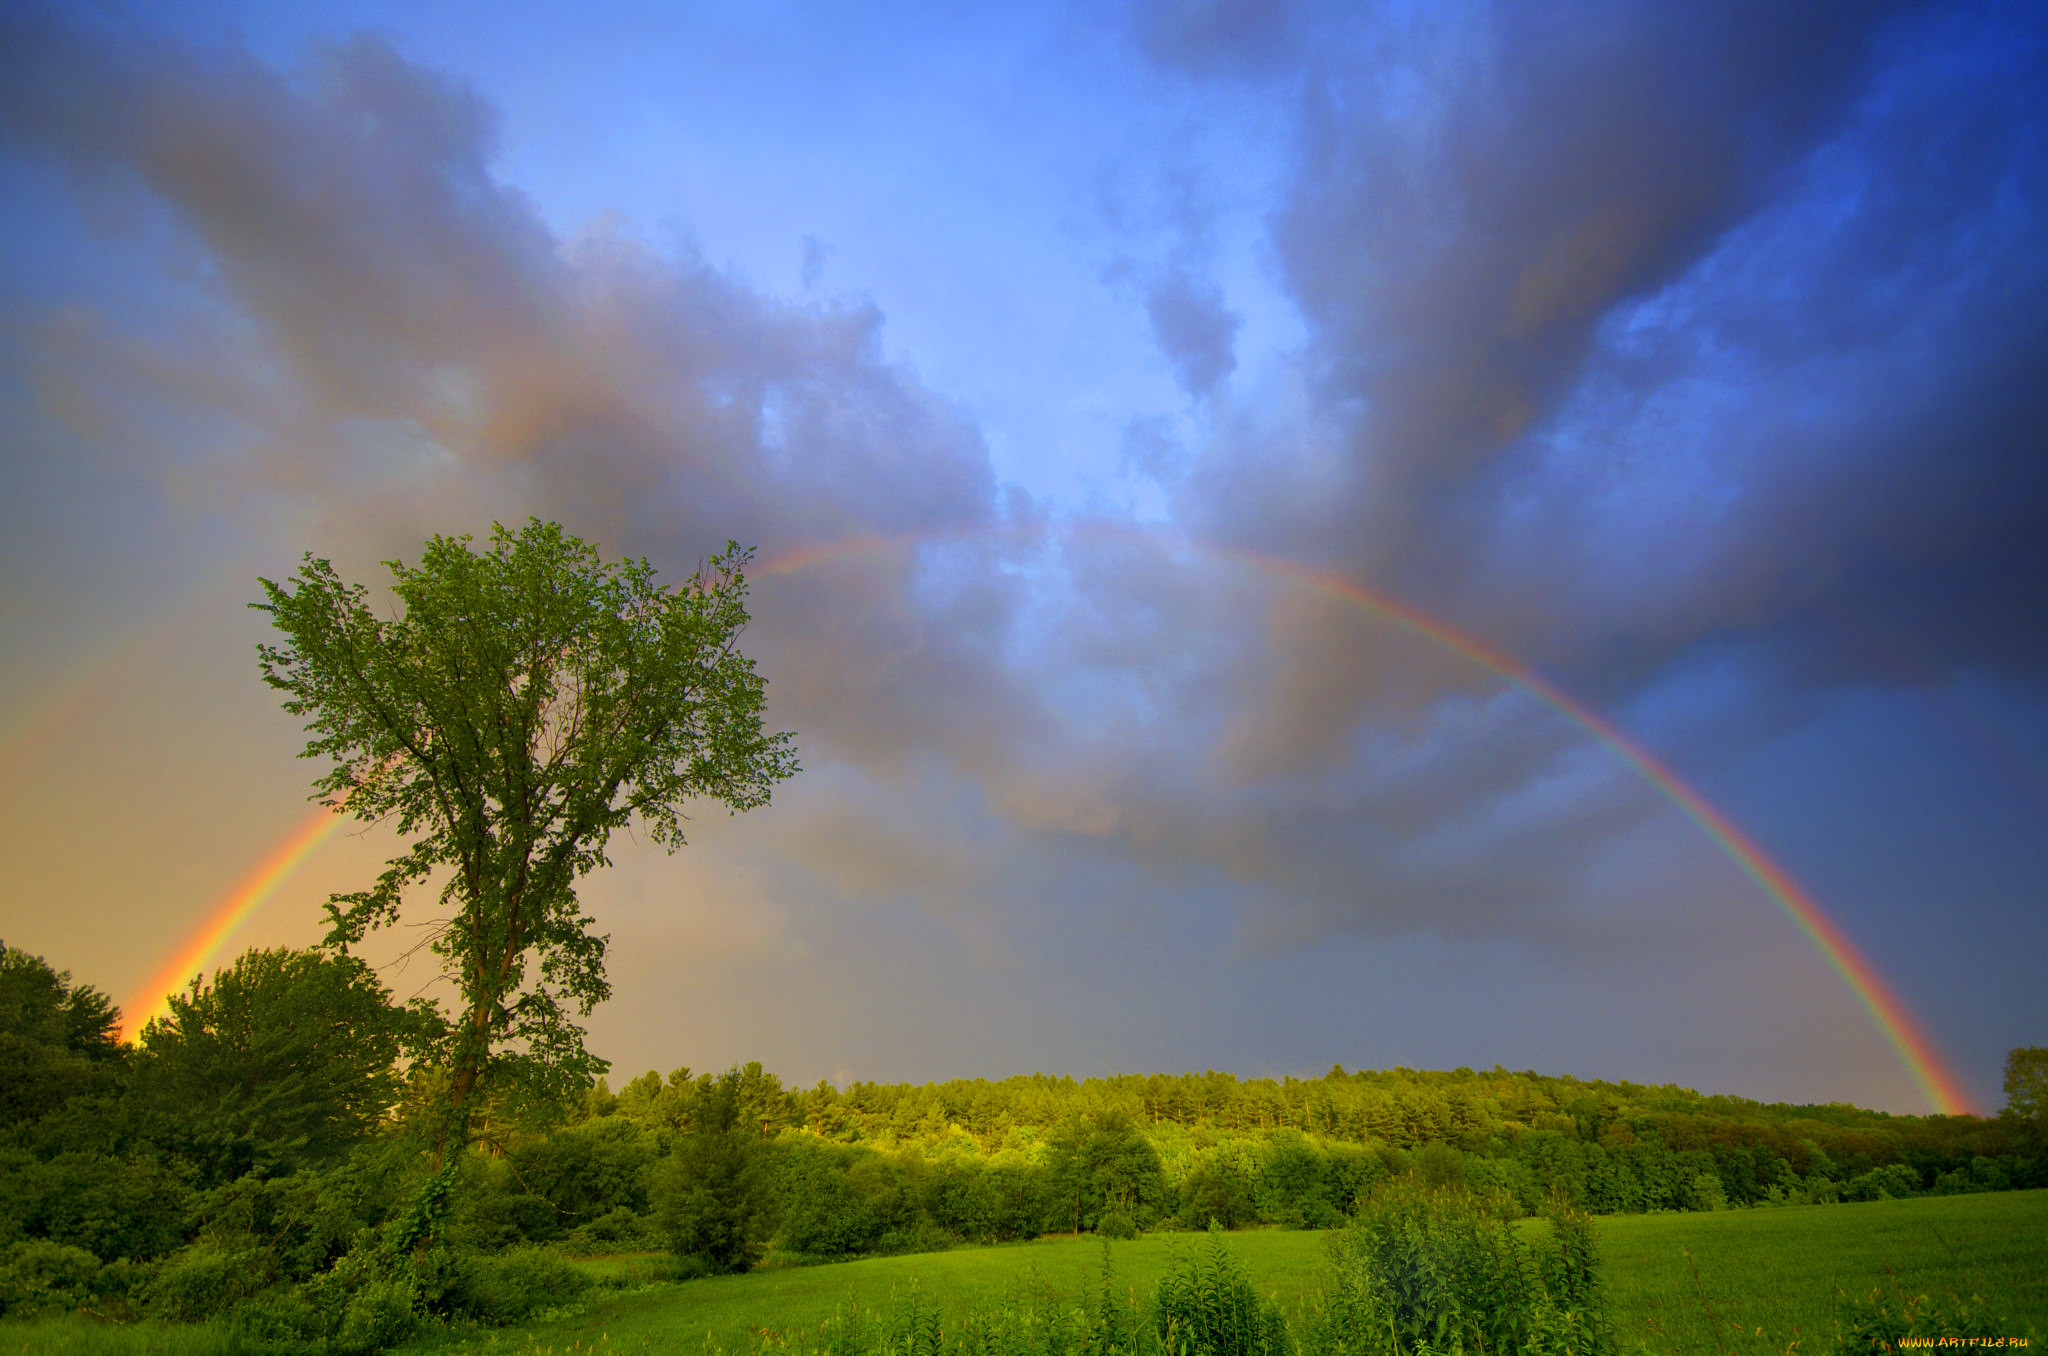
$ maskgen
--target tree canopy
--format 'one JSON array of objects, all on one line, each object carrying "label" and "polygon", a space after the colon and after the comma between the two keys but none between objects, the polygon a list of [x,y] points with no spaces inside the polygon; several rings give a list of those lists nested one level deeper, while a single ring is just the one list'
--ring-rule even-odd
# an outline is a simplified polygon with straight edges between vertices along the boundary
[{"label": "tree canopy", "polygon": [[2048,1047],[2021,1047],[2009,1051],[2005,1067],[2003,1084],[2007,1099],[2005,1114],[2028,1129],[2037,1140],[2048,1139]]},{"label": "tree canopy", "polygon": [[74,985],[69,972],[56,971],[42,958],[0,944],[0,1124],[15,1125],[35,1119],[102,1081],[95,1076],[123,1056],[118,1039],[119,1010],[101,991],[89,985]]},{"label": "tree canopy", "polygon": [[329,944],[344,949],[398,918],[405,889],[447,870],[431,942],[460,998],[444,1058],[449,1069],[446,1135],[467,1136],[469,1110],[484,1078],[556,1097],[579,1087],[605,1066],[586,1052],[575,1020],[607,996],[604,938],[577,904],[575,880],[603,864],[609,835],[636,819],[651,839],[672,851],[684,844],[682,804],[707,797],[736,812],[766,804],[773,784],[797,771],[789,733],[764,733],[765,683],[736,645],[747,618],[743,569],[751,554],[732,543],[676,590],[662,589],[645,559],[609,563],[558,525],[532,520],[516,533],[495,525],[487,551],[473,551],[468,537],[430,539],[417,567],[386,561],[402,613],[379,618],[363,585],[343,582],[329,561],[307,554],[295,581],[259,580],[283,644],[258,646],[262,674],[312,735],[302,756],[332,761],[315,786],[328,803],[367,821],[390,819],[412,842],[369,889],[331,899]]},{"label": "tree canopy", "polygon": [[308,951],[250,950],[206,984],[195,978],[186,994],[171,996],[167,1015],[150,1021],[140,1035],[147,1056],[140,1071],[153,1103],[176,1121],[193,1155],[223,1161],[216,1165],[317,1161],[332,1157],[381,1122],[401,1089],[396,1064],[409,1036],[433,1029],[425,1014],[396,1007],[372,970],[358,958]]}]

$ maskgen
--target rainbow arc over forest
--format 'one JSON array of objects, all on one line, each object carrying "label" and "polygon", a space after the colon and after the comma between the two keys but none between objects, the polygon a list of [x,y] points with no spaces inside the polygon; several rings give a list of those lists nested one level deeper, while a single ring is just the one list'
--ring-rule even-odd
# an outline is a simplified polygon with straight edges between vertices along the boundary
[{"label": "rainbow arc over forest", "polygon": [[[1212,541],[1137,528],[1100,526],[1072,531],[1175,547],[1319,592],[1439,645],[1539,698],[1613,751],[1735,861],[1809,941],[1849,989],[1933,1108],[1943,1114],[1966,1114],[1971,1108],[1958,1080],[1925,1031],[1878,971],[1810,894],[1718,809],[1620,729],[1520,662],[1447,623],[1333,571]],[[169,997],[218,957],[235,931],[342,823],[346,815],[322,805],[302,820],[239,880],[130,1003],[123,1034],[132,1038],[150,1018],[167,1011]],[[911,547],[936,538],[1026,535],[998,527],[955,532],[866,535],[794,548],[762,561],[758,574],[791,575],[831,561]]]},{"label": "rainbow arc over forest", "polygon": [[1342,576],[1297,563],[1210,544],[1197,548],[1330,594],[1446,647],[1533,694],[1580,726],[1633,766],[1653,788],[1695,823],[1764,890],[1846,984],[1933,1107],[1944,1115],[1967,1114],[1971,1108],[1958,1080],[1915,1017],[1871,963],[1809,893],[1726,816],[1659,760],[1606,719],[1519,662],[1445,623]]},{"label": "rainbow arc over forest", "polygon": [[346,815],[322,804],[303,819],[217,902],[199,926],[154,973],[124,1010],[123,1039],[135,1040],[149,1020],[168,1013],[170,998],[216,959],[234,933],[313,852],[344,822]]}]

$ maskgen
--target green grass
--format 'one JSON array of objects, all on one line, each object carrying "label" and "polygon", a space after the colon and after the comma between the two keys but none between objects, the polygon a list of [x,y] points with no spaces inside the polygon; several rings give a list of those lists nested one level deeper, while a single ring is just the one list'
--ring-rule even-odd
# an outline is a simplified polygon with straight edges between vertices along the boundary
[{"label": "green grass", "polygon": [[256,1356],[259,1348],[241,1341],[230,1326],[222,1323],[168,1324],[153,1321],[114,1325],[81,1314],[0,1323],[0,1356],[245,1356]]},{"label": "green grass", "polygon": [[[1908,1294],[1974,1293],[2038,1343],[2048,1331],[2048,1190],[1846,1205],[1598,1219],[1597,1224],[1616,1331],[1624,1353],[1818,1354],[1832,1349],[1842,1292],[1861,1299],[1876,1287],[1897,1284]],[[523,1329],[438,1337],[406,1349],[415,1352],[529,1352],[702,1350],[705,1340],[740,1350],[759,1334],[813,1331],[850,1298],[880,1310],[915,1281],[952,1316],[997,1305],[1020,1279],[1075,1297],[1095,1278],[1102,1251],[1098,1240],[1054,1238],[1029,1243],[766,1272],[648,1288],[590,1305],[582,1314]],[[1232,1234],[1227,1241],[1263,1293],[1276,1295],[1293,1318],[1316,1288],[1323,1255],[1320,1234],[1260,1231]],[[1111,1246],[1120,1283],[1148,1295],[1165,1268],[1169,1247],[1194,1241],[1155,1236]],[[630,1281],[651,1259],[605,1258],[587,1264],[595,1271]]]},{"label": "green grass", "polygon": [[[708,1334],[713,1344],[742,1349],[759,1334],[813,1332],[851,1299],[868,1308],[886,1311],[893,1295],[906,1294],[914,1282],[950,1316],[996,1307],[1020,1284],[1077,1298],[1099,1275],[1103,1243],[1088,1237],[1041,1239],[1023,1243],[787,1269],[656,1286],[590,1304],[582,1314],[535,1327],[430,1338],[403,1349],[408,1352],[517,1352],[590,1350],[602,1335],[609,1339],[606,1351],[701,1351]],[[1323,1254],[1320,1234],[1255,1230],[1229,1235],[1226,1241],[1264,1293],[1277,1294],[1290,1311],[1314,1289]],[[1171,1248],[1192,1248],[1197,1237],[1156,1235],[1109,1245],[1118,1283],[1148,1297],[1167,1268]],[[597,1274],[631,1282],[653,1259],[597,1258],[583,1265]]]},{"label": "green grass", "polygon": [[1609,1217],[1598,1220],[1599,1236],[1618,1337],[1624,1352],[1750,1353],[1820,1353],[1832,1348],[1841,1294],[1860,1300],[1880,1286],[1910,1295],[1979,1294],[1990,1313],[2015,1326],[2007,1336],[2032,1332],[2037,1345],[2048,1332],[2048,1191],[2023,1192],[1702,1214]]},{"label": "green grass", "polygon": [[[1858,1298],[1894,1282],[1908,1294],[1976,1293],[2012,1328],[1982,1336],[2031,1334],[2038,1349],[2048,1337],[2048,1190],[1849,1205],[1600,1219],[1596,1223],[1622,1352],[1724,1356],[1818,1356],[1832,1350],[1841,1293]],[[653,1257],[604,1257],[582,1263],[588,1271],[629,1288],[594,1291],[579,1311],[511,1329],[435,1334],[402,1349],[406,1352],[563,1356],[579,1353],[702,1352],[708,1334],[714,1345],[744,1351],[762,1334],[813,1331],[849,1299],[881,1311],[915,1282],[951,1316],[997,1306],[1021,1283],[1077,1298],[1098,1274],[1102,1244],[1093,1238],[1057,1239],[668,1284],[640,1283],[653,1272]],[[231,1356],[243,1348],[220,1326],[105,1325],[76,1318],[0,1325],[0,1356]],[[1319,1234],[1263,1231],[1228,1235],[1227,1241],[1261,1292],[1276,1295],[1293,1318],[1316,1288],[1324,1254]],[[1171,1246],[1192,1246],[1197,1239],[1153,1236],[1111,1246],[1119,1283],[1148,1296],[1165,1268]]]}]

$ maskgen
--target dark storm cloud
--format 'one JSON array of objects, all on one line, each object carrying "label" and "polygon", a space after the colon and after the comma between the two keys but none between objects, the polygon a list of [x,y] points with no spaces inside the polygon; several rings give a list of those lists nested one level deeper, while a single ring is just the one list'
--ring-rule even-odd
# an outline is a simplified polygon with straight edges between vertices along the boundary
[{"label": "dark storm cloud", "polygon": [[[676,574],[729,535],[762,545],[764,565],[822,542],[876,539],[807,568],[759,571],[750,644],[809,760],[856,765],[777,843],[847,897],[1001,898],[1023,890],[1019,842],[1229,884],[1275,938],[1341,928],[1588,944],[1575,910],[1603,853],[1660,811],[1633,771],[1485,666],[1327,594],[1125,532],[1048,532],[1029,506],[1001,502],[977,430],[880,352],[883,318],[872,306],[777,301],[684,251],[656,251],[616,224],[560,241],[492,171],[493,115],[473,92],[366,39],[329,46],[289,77],[242,55],[67,24],[21,10],[0,35],[0,115],[9,134],[97,187],[138,194],[195,244],[222,320],[155,380],[236,420],[232,485],[310,506],[321,551],[362,561],[414,551],[425,532],[537,511]],[[1170,488],[1181,528],[1340,571],[1447,617],[1622,715],[1671,703],[1668,676],[1716,645],[1777,673],[1821,671],[1792,647],[1818,617],[1911,601],[1946,654],[1989,654],[1998,619],[2040,592],[2040,407],[2021,398],[2047,309],[2040,304],[2038,48],[1915,100],[1913,32],[1868,7],[1507,6],[1366,29],[1352,16],[1229,3],[1142,9],[1139,45],[1172,69],[1301,93],[1298,158],[1274,220],[1274,262],[1309,326],[1300,409],[1277,415],[1232,407],[1239,324],[1206,274],[1208,217],[1168,183],[1169,268],[1133,290],[1213,441],[1141,414],[1126,425],[1129,464]],[[2040,643],[2039,627],[2008,641],[2018,663]]]},{"label": "dark storm cloud", "polygon": [[[1294,177],[1273,223],[1282,276],[1310,326],[1307,415],[1288,431],[1225,420],[1179,491],[1181,521],[1259,551],[1324,565],[1440,616],[1550,674],[1625,723],[1637,711],[1708,766],[1809,716],[1819,695],[1842,681],[1933,682],[1971,665],[2041,670],[2048,632],[2048,452],[2044,452],[2048,84],[2039,14],[2023,7],[1465,6],[1376,22],[1345,6],[1291,15],[1292,69],[1305,91]],[[1293,591],[1262,605],[1262,640],[1209,674],[1215,761],[1244,784],[1227,823],[1155,806],[1167,853],[1210,860],[1290,901],[1308,926],[1544,935],[1567,900],[1583,898],[1597,853],[1653,812],[1633,774],[1563,776],[1586,749],[1581,732],[1553,723],[1464,745],[1439,723],[1496,690],[1497,678],[1454,654],[1393,644],[1346,599]],[[1222,30],[1184,22],[1166,43],[1151,8],[1138,16],[1138,45],[1162,65],[1202,76],[1272,74],[1271,62],[1231,63]]]},{"label": "dark storm cloud", "polygon": [[1286,0],[1147,0],[1136,7],[1136,32],[1141,49],[1152,61],[1197,73],[1267,74],[1283,68],[1294,36],[1291,30],[1293,5]]},{"label": "dark storm cloud", "polygon": [[[319,48],[301,71],[286,76],[235,50],[201,50],[135,32],[76,28],[50,11],[17,10],[6,21],[0,103],[9,136],[79,177],[152,202],[205,258],[205,282],[232,312],[220,361],[267,374],[267,386],[228,411],[254,430],[231,463],[232,487],[214,493],[287,492],[324,515],[322,552],[364,560],[415,550],[422,535],[476,518],[538,512],[678,573],[730,536],[760,545],[764,564],[795,547],[871,535],[960,530],[996,520],[995,486],[978,433],[944,402],[880,357],[881,316],[870,307],[791,305],[762,296],[689,254],[659,255],[613,225],[558,243],[520,195],[491,177],[495,117],[472,91],[366,37]],[[927,607],[931,586],[914,554],[896,550],[843,569],[756,581],[765,602],[751,639],[773,675],[777,718],[799,727],[812,748],[888,762],[920,748],[941,759],[981,765],[1033,726],[1032,704],[993,657],[1012,602],[994,572]],[[417,459],[416,474],[388,484],[375,470],[401,454]],[[160,378],[189,388],[206,374],[186,369]]]},{"label": "dark storm cloud", "polygon": [[1178,383],[1190,396],[1205,397],[1213,395],[1218,384],[1235,369],[1234,338],[1243,320],[1225,307],[1220,289],[1211,282],[1190,276],[1183,268],[1168,269],[1148,290],[1145,303],[1155,339],[1172,363]]},{"label": "dark storm cloud", "polygon": [[[1222,435],[1192,476],[1188,520],[1257,548],[1322,562],[1438,613],[1606,702],[1621,703],[1699,646],[1809,644],[1816,616],[1888,610],[1946,665],[2038,652],[2043,631],[2011,624],[2042,596],[2045,486],[2039,436],[2043,90],[2039,22],[2020,11],[1903,12],[1876,6],[1608,5],[1465,7],[1378,25],[1326,12],[1299,62],[1306,92],[1296,174],[1274,224],[1286,284],[1311,325],[1312,423],[1324,431],[1308,455]],[[1380,699],[1383,668],[1369,649],[1343,642],[1342,603],[1279,624],[1282,653],[1246,736],[1277,765],[1311,765]]]},{"label": "dark storm cloud", "polygon": [[2048,463],[2041,455],[2043,287],[2040,225],[2048,200],[2040,32],[1956,31],[1955,20],[1936,17],[1896,29],[1853,125],[1809,159],[1799,186],[1743,224],[1682,282],[1616,315],[1540,453],[1470,495],[1471,519],[1500,558],[1489,565],[1583,602],[1617,640],[1605,665],[1635,677],[1708,638],[1734,638],[1766,649],[1809,683],[1869,676],[1869,647],[1838,643],[1874,622],[1923,661],[1923,682],[1976,665],[2038,667],[2042,635],[2013,621],[2040,609]]}]

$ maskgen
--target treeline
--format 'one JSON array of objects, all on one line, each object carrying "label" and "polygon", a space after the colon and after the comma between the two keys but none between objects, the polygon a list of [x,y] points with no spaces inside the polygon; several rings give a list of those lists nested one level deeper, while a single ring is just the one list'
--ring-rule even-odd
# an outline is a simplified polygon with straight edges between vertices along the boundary
[{"label": "treeline", "polygon": [[[1844,1105],[1794,1106],[1703,1095],[1689,1090],[1491,1070],[1348,1072],[1338,1067],[1320,1079],[1244,1080],[1217,1073],[1076,1079],[1036,1076],[917,1085],[858,1083],[793,1090],[753,1063],[718,1078],[684,1069],[591,1090],[571,1120],[543,1137],[507,1148],[504,1182],[524,1184],[526,1228],[589,1245],[592,1229],[645,1238],[658,1231],[659,1182],[673,1148],[713,1134],[737,1142],[728,1215],[746,1218],[753,1255],[830,1258],[1093,1229],[1114,1235],[1159,1228],[1340,1225],[1382,1183],[1407,1176],[1489,1195],[1505,1213],[1534,1213],[1555,1196],[1592,1213],[1724,1209],[2048,1186],[2048,1160],[2030,1123],[2018,1118],[1894,1116]],[[646,1180],[650,1194],[604,1195],[594,1183]],[[743,1265],[743,1250],[706,1257],[716,1267]],[[634,1235],[629,1216],[650,1221]]]},{"label": "treeline", "polygon": [[1708,1210],[2048,1185],[2039,1097],[2030,1092],[1999,1118],[1893,1116],[1846,1106],[1785,1106],[1655,1087],[1506,1072],[1331,1071],[1319,1079],[1244,1080],[1220,1073],[787,1088],[756,1063],[715,1075],[684,1069],[589,1087],[570,1105],[486,1098],[472,1120],[474,1143],[444,1155],[431,1127],[442,1073],[408,1052],[432,1048],[433,1011],[399,1005],[360,961],[313,952],[255,951],[176,1000],[135,1046],[120,1041],[114,1004],[35,957],[0,947],[0,1312],[13,1316],[60,1310],[191,1319],[232,1313],[244,1334],[326,1350],[374,1351],[433,1321],[505,1322],[572,1299],[587,1284],[563,1254],[666,1250],[671,1277],[1087,1231],[1113,1237],[1160,1229],[1340,1226],[1389,1192],[1454,1191],[1500,1219],[1540,1211]]}]

